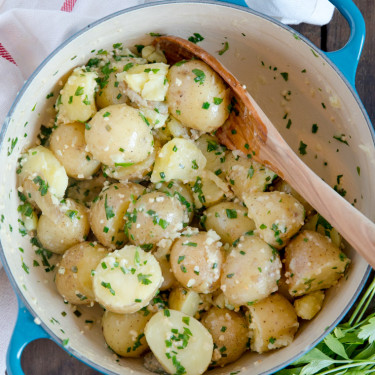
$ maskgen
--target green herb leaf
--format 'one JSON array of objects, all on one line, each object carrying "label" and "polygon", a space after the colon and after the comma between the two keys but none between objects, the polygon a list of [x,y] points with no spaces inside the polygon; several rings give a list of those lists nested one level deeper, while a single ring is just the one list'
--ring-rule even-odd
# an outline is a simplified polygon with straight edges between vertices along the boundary
[{"label": "green herb leaf", "polygon": [[223,55],[229,48],[229,44],[226,40],[223,44],[222,42],[223,46],[223,48],[219,51],[218,52],[219,55]]},{"label": "green herb leaf", "polygon": [[202,85],[204,83],[206,76],[204,72],[202,70],[198,69],[193,69],[192,72],[197,76],[194,79],[194,81]]},{"label": "green herb leaf", "polygon": [[204,40],[204,37],[202,36],[198,33],[193,33],[193,36],[191,36],[187,39],[191,42],[196,44],[197,43]]}]

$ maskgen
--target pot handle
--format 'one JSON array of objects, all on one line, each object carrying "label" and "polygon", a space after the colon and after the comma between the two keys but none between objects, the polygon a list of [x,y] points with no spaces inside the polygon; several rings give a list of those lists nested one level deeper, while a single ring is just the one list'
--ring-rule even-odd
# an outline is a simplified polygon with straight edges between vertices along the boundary
[{"label": "pot handle", "polygon": [[8,375],[24,375],[21,364],[21,356],[24,349],[29,343],[37,339],[44,338],[50,338],[49,336],[40,325],[36,324],[34,318],[27,309],[21,300],[18,298],[18,304],[19,308],[17,320],[7,352],[6,365]]},{"label": "pot handle", "polygon": [[344,47],[337,51],[324,53],[334,63],[347,79],[352,86],[355,87],[355,78],[357,67],[359,62],[365,39],[366,32],[365,21],[360,11],[352,0],[329,0],[335,6],[348,22],[350,29],[350,36],[348,41]]}]

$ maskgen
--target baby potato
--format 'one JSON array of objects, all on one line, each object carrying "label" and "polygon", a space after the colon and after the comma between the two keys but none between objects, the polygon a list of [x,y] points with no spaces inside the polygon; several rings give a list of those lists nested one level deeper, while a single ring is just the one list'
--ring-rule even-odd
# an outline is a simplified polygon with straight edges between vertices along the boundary
[{"label": "baby potato", "polygon": [[134,244],[154,248],[157,243],[164,239],[172,239],[177,237],[188,220],[184,207],[175,196],[169,196],[164,193],[155,191],[150,193],[145,194],[139,197],[137,201],[131,204],[126,215],[126,229],[128,233],[129,240]]},{"label": "baby potato", "polygon": [[226,176],[231,188],[236,196],[241,200],[243,200],[245,195],[252,193],[264,191],[269,184],[276,178],[276,174],[272,171],[264,166],[254,161],[250,158],[241,157],[237,152],[229,152],[225,157],[225,161],[221,168]]},{"label": "baby potato", "polygon": [[213,342],[212,337],[205,327],[199,321],[194,318],[175,310],[164,310],[156,313],[146,325],[145,330],[146,339],[153,353],[167,373],[172,374],[176,374],[176,367],[178,373],[183,373],[186,375],[199,375],[205,372],[211,360],[213,349]]},{"label": "baby potato", "polygon": [[218,234],[223,242],[231,244],[242,236],[244,233],[252,231],[255,229],[255,224],[253,220],[248,218],[247,209],[243,206],[237,203],[231,202],[222,202],[207,209],[204,214],[206,218],[204,223],[206,230],[212,229]]},{"label": "baby potato", "polygon": [[91,272],[96,269],[97,266],[104,257],[108,254],[108,250],[95,243],[83,242],[68,249],[64,254],[60,262],[56,275],[55,281],[58,292],[62,295],[64,299],[72,304],[89,304],[95,302],[95,297],[92,286],[92,277]]},{"label": "baby potato", "polygon": [[34,183],[39,185],[39,191],[42,196],[46,195],[48,191],[60,199],[64,196],[68,183],[68,177],[64,168],[54,154],[48,149],[42,146],[38,146],[28,150],[26,153],[22,154],[20,162],[20,173],[18,174],[20,185],[24,185],[25,180],[29,179],[35,182]]},{"label": "baby potato", "polygon": [[229,114],[228,107],[230,103],[230,91],[226,86],[221,77],[210,67],[202,61],[198,60],[191,60],[178,63],[170,68],[168,74],[169,88],[166,97],[170,112],[174,116],[186,126],[195,129],[205,132],[211,132],[222,126]]},{"label": "baby potato", "polygon": [[190,316],[194,316],[198,312],[201,301],[199,294],[192,290],[188,290],[181,287],[173,288],[170,293],[168,303],[170,308],[174,310],[180,311],[185,314]]},{"label": "baby potato", "polygon": [[223,170],[223,163],[225,163],[226,151],[225,146],[219,144],[217,138],[211,135],[207,134],[202,134],[195,142],[196,146],[200,149],[207,161],[206,165],[206,169],[213,172],[221,178],[225,178]]},{"label": "baby potato", "polygon": [[214,344],[214,349],[211,366],[223,366],[236,360],[246,351],[249,338],[248,335],[248,326],[247,319],[239,313],[223,308],[212,307],[210,310],[203,314],[201,322],[208,330],[212,336]]},{"label": "baby potato", "polygon": [[290,194],[296,198],[304,207],[307,216],[313,211],[313,207],[294,189],[285,181],[281,179],[279,179],[274,186],[275,190],[276,190]]},{"label": "baby potato", "polygon": [[246,305],[250,305],[268,296],[278,289],[277,282],[280,278],[281,262],[278,253],[259,237],[254,235],[245,235],[235,247],[233,247],[224,264],[221,279],[221,288],[229,302],[235,306]]},{"label": "baby potato", "polygon": [[310,320],[314,318],[316,314],[320,311],[325,297],[324,291],[320,290],[313,292],[295,300],[294,303],[294,307],[296,312],[299,317],[305,320]]},{"label": "baby potato", "polygon": [[180,138],[174,138],[165,144],[157,155],[153,171],[151,177],[151,182],[155,183],[161,181],[169,181],[173,179],[178,179],[184,181],[193,181],[200,173],[204,168],[206,164],[206,160],[202,153],[191,140]]},{"label": "baby potato", "polygon": [[303,205],[295,198],[292,195],[281,192],[275,191],[273,192],[266,192],[252,193],[244,196],[244,201],[248,209],[248,214],[249,218],[253,219],[257,228],[257,231],[260,237],[269,244],[278,249],[283,248],[291,237],[298,232],[304,223],[305,213]]},{"label": "baby potato", "polygon": [[350,263],[350,259],[328,238],[316,232],[304,230],[291,240],[285,249],[285,262],[287,282],[289,286],[289,293],[293,296],[300,296],[314,291],[328,288],[336,284],[343,275]]},{"label": "baby potato", "polygon": [[144,187],[134,183],[120,184],[122,183],[116,183],[104,188],[90,208],[90,222],[91,228],[95,236],[103,245],[113,249],[121,247],[128,241],[124,231],[125,220],[124,216],[132,200],[136,200],[144,191]]},{"label": "baby potato", "polygon": [[145,337],[144,330],[145,326],[152,316],[149,312],[139,311],[129,314],[120,314],[109,311],[105,311],[102,320],[103,335],[108,346],[119,355],[123,357],[139,357],[149,348]]},{"label": "baby potato", "polygon": [[187,214],[189,218],[190,223],[193,218],[194,213],[193,210],[193,200],[191,192],[183,183],[177,180],[172,180],[167,183],[165,182],[160,182],[154,185],[156,190],[163,192],[168,195],[176,197],[184,207]]},{"label": "baby potato", "polygon": [[337,230],[330,225],[320,214],[316,214],[310,217],[309,217],[302,229],[303,230],[310,230],[315,231],[331,239],[334,245],[335,245],[340,248],[341,242],[341,236],[337,231]]},{"label": "baby potato", "polygon": [[87,209],[82,205],[70,199],[66,199],[64,203],[61,203],[60,210],[61,212],[55,220],[45,214],[42,214],[39,219],[37,229],[37,236],[43,247],[55,253],[60,254],[64,253],[69,248],[85,240],[86,239],[90,229]]},{"label": "baby potato", "polygon": [[97,112],[90,122],[86,125],[85,136],[88,151],[92,153],[93,158],[109,166],[120,167],[126,167],[142,161],[152,154],[154,143],[150,128],[143,119],[143,114],[138,110],[125,104],[119,104],[106,107]]},{"label": "baby potato", "polygon": [[183,287],[190,289],[198,293],[202,293],[206,294],[215,291],[219,286],[221,269],[223,261],[223,256],[221,252],[221,245],[219,236],[212,230],[208,232],[201,232],[181,237],[175,241],[172,247],[170,258],[172,270],[176,278]]},{"label": "baby potato", "polygon": [[98,77],[95,72],[86,71],[84,67],[78,67],[72,72],[60,93],[60,95],[57,100],[56,107],[58,111],[57,117],[58,123],[71,123],[76,121],[85,122],[89,120],[96,112],[95,97],[95,90],[97,85],[96,80]]},{"label": "baby potato", "polygon": [[250,326],[251,344],[251,350],[262,353],[285,346],[288,346],[293,340],[295,334],[298,329],[299,325],[296,313],[293,307],[289,301],[278,293],[276,293],[249,307],[251,320]]},{"label": "baby potato", "polygon": [[63,165],[68,176],[78,179],[86,179],[93,175],[100,167],[100,162],[93,159],[92,155],[86,151],[85,132],[85,125],[82,123],[75,122],[60,125],[59,127],[52,132],[50,139],[50,148],[62,165]]},{"label": "baby potato", "polygon": [[122,314],[129,313],[133,313],[145,307],[155,295],[163,281],[161,270],[159,264],[153,255],[144,251],[140,248],[132,245],[128,245],[123,248],[115,251],[103,258],[95,270],[93,278],[93,289],[96,299],[106,310]]}]

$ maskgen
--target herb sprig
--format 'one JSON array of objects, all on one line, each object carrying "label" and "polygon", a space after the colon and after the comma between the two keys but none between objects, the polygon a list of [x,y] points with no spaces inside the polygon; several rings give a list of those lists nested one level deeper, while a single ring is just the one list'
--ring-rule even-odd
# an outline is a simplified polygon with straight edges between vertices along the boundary
[{"label": "herb sprig", "polygon": [[313,349],[302,357],[286,368],[276,373],[276,375],[315,375],[364,374],[375,374],[375,312],[365,317],[366,312],[371,301],[375,296],[375,277],[359,302],[356,308],[347,322],[341,323],[320,343]]}]

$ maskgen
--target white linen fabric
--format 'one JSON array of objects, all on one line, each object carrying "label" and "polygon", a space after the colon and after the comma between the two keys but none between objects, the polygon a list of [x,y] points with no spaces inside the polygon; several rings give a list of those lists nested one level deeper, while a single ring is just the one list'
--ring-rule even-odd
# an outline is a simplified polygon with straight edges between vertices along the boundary
[{"label": "white linen fabric", "polygon": [[[140,4],[151,3],[153,0],[0,0],[0,128],[15,97],[24,82],[49,53],[71,35],[95,20],[122,9]],[[334,9],[328,0],[246,0],[248,6],[255,10],[277,19],[284,23],[297,24],[303,22],[321,25],[330,22]],[[6,352],[17,314],[17,304],[15,295],[0,262],[0,374],[4,374]]]}]

